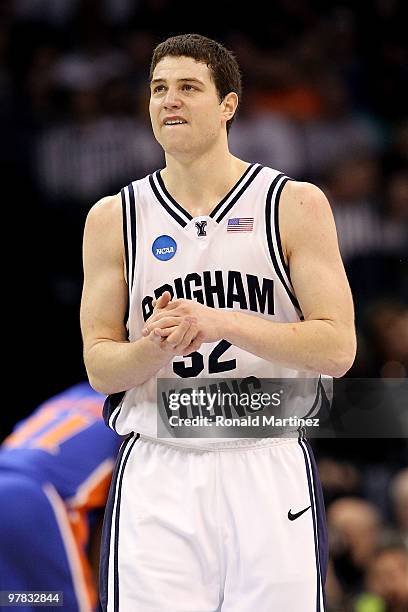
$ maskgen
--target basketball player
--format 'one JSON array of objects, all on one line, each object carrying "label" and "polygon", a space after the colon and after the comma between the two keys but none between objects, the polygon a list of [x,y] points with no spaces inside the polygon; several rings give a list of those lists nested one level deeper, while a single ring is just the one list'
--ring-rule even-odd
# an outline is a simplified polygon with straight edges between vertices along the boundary
[{"label": "basketball player", "polygon": [[[26,419],[17,424],[13,431],[4,441],[0,448],[0,591],[16,592],[27,591],[60,591],[64,599],[60,608],[72,612],[94,612],[98,609],[98,598],[92,563],[92,534],[99,535],[97,514],[105,505],[114,464],[121,439],[117,434],[106,428],[100,416],[104,398],[89,387],[89,383],[81,383],[70,388],[45,402]],[[18,605],[26,611],[36,610],[34,606],[23,601]],[[50,609],[60,610],[57,599],[46,602]]]},{"label": "basketball player", "polygon": [[102,608],[109,611],[174,612],[314,612],[324,610],[323,589],[327,559],[323,501],[310,446],[302,439],[272,438],[250,439],[171,438],[158,437],[157,378],[236,377],[315,379],[322,375],[341,377],[353,363],[355,346],[352,299],[339,253],[334,223],[327,199],[316,186],[290,180],[276,170],[238,159],[229,152],[227,134],[237,110],[241,92],[240,72],[233,55],[218,43],[198,35],[180,35],[162,42],[154,51],[150,77],[150,114],[154,135],[165,151],[166,168],[129,185],[117,195],[104,198],[90,210],[84,234],[84,288],[81,314],[85,361],[91,385],[109,395],[104,411],[107,424],[121,434],[130,434],[119,455],[105,515],[101,569]]}]

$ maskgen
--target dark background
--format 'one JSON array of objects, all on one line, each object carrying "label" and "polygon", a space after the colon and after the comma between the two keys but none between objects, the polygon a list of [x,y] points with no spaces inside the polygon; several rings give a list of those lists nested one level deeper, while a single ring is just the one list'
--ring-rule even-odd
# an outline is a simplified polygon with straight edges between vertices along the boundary
[{"label": "dark background", "polygon": [[[406,377],[408,372],[408,271],[407,266],[408,184],[407,58],[405,2],[374,0],[370,2],[281,0],[270,3],[246,3],[243,10],[233,1],[197,3],[159,0],[9,0],[0,4],[0,103],[3,216],[5,327],[3,357],[9,367],[3,378],[4,400],[0,416],[0,439],[41,401],[69,385],[85,379],[79,324],[79,305],[82,281],[81,244],[84,221],[89,208],[102,196],[118,192],[121,187],[164,165],[163,154],[152,138],[147,110],[149,63],[153,46],[169,35],[191,31],[214,37],[235,52],[243,72],[244,94],[237,121],[231,129],[231,151],[244,159],[270,165],[297,179],[315,182],[325,191],[333,207],[341,249],[355,300],[358,337],[358,357],[348,377]],[[383,536],[387,526],[408,540],[408,517],[399,520],[390,487],[394,476],[408,464],[406,440],[382,440],[380,444],[330,440],[318,444],[319,465],[329,511],[337,499],[354,497],[367,506],[355,509],[354,516],[367,526],[376,511],[378,532]],[[357,610],[349,597],[359,593],[369,572],[367,559],[360,561],[357,535],[348,540],[331,514],[333,572],[329,588],[331,611]]]}]

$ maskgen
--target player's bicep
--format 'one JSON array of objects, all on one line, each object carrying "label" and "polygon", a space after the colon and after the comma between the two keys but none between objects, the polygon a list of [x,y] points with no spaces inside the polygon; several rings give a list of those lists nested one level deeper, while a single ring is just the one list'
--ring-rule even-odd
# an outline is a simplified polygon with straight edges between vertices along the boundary
[{"label": "player's bicep", "polygon": [[311,185],[305,185],[294,189],[288,200],[289,217],[285,217],[289,265],[291,280],[305,320],[325,320],[354,329],[354,311],[350,289],[339,251],[336,230],[330,206],[322,191]]},{"label": "player's bicep", "polygon": [[127,304],[127,293],[126,284],[118,279],[119,268],[107,266],[103,271],[97,270],[90,272],[89,277],[84,282],[81,306],[81,326],[85,350],[89,349],[94,343],[103,340],[126,341],[126,334],[124,324],[124,320]]},{"label": "player's bicep", "polygon": [[124,324],[124,319],[127,308],[127,287],[124,276],[123,259],[123,248],[121,210],[120,204],[115,197],[105,199],[97,204],[90,212],[87,219],[84,234],[83,252],[84,280],[81,308],[81,327],[84,343],[85,355],[93,345],[102,340],[124,341],[127,339]]}]

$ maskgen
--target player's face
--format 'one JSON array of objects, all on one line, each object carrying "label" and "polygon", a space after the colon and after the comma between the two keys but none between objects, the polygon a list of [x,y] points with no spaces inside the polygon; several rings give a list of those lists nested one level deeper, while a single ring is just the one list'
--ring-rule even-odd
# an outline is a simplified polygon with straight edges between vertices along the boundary
[{"label": "player's face", "polygon": [[176,156],[191,155],[197,155],[209,149],[225,131],[224,105],[220,103],[216,88],[207,65],[188,57],[177,57],[167,56],[158,63],[154,71],[151,85],[150,114],[154,135],[167,154]]}]

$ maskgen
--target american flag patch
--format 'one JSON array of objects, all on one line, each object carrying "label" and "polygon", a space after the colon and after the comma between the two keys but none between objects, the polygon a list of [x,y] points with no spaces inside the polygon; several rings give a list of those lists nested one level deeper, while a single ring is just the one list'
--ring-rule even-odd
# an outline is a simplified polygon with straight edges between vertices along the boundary
[{"label": "american flag patch", "polygon": [[227,232],[250,232],[253,230],[254,218],[247,218],[229,218],[227,225]]}]

